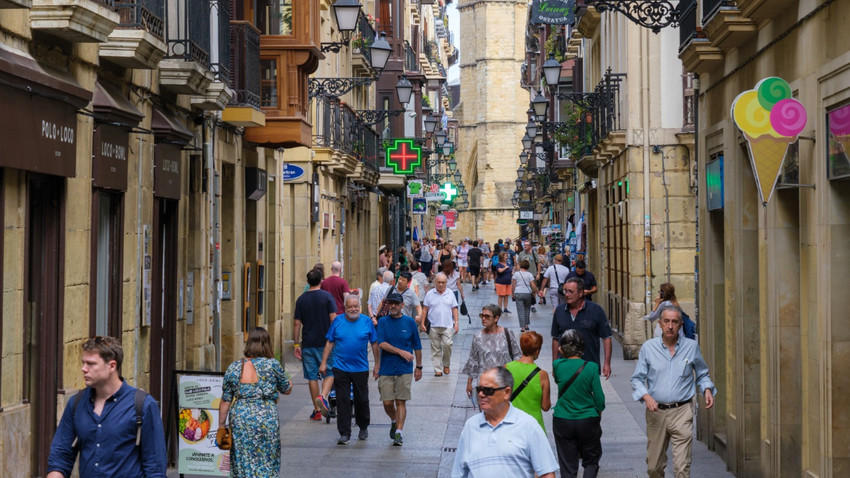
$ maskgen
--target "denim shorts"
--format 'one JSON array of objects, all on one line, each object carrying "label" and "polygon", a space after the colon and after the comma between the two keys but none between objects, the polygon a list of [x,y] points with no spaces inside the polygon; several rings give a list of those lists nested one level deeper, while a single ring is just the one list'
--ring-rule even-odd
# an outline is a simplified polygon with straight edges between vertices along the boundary
[{"label": "denim shorts", "polygon": [[[324,347],[302,347],[302,365],[305,380],[314,381],[318,380],[319,374],[319,368],[321,363]],[[333,376],[332,367],[333,367],[334,355],[333,350],[328,360],[327,369],[325,376]]]}]

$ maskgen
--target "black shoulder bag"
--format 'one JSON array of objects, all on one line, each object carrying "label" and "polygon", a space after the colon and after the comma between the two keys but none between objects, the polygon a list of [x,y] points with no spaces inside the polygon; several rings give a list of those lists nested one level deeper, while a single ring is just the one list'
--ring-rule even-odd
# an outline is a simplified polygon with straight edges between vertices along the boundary
[{"label": "black shoulder bag", "polygon": [[511,403],[538,373],[540,370],[539,366],[535,368],[525,379],[512,393],[510,399]]},{"label": "black shoulder bag", "polygon": [[576,379],[586,366],[587,362],[588,361],[584,361],[584,362],[579,368],[573,375],[560,392],[558,399],[560,399],[571,385]]},{"label": "black shoulder bag", "polygon": [[508,329],[505,327],[503,327],[507,344],[509,355],[511,360],[513,360],[514,356],[514,355],[511,343],[511,337],[510,337]]},{"label": "black shoulder bag", "polygon": [[556,276],[556,280],[558,284],[557,289],[557,293],[560,295],[564,295],[563,288],[564,284],[560,282],[560,280],[557,271],[557,264],[556,264],[552,266],[554,272]]}]

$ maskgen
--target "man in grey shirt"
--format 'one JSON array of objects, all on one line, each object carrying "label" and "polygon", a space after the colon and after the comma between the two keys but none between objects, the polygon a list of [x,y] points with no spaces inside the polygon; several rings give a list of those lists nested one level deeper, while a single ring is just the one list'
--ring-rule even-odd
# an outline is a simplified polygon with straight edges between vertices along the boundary
[{"label": "man in grey shirt", "polygon": [[405,271],[399,274],[396,285],[396,289],[403,299],[403,303],[402,314],[414,318],[417,324],[419,324],[421,319],[421,307],[419,299],[414,290],[410,286],[412,278],[411,272]]}]

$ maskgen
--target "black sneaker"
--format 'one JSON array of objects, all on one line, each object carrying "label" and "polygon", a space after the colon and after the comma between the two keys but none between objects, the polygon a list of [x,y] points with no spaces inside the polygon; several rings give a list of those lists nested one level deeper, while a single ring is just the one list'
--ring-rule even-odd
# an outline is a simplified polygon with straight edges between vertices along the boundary
[{"label": "black sneaker", "polygon": [[340,436],[337,442],[338,445],[348,445],[350,441],[350,436],[348,435],[340,435]]},{"label": "black sneaker", "polygon": [[366,440],[368,437],[368,430],[365,428],[361,428],[358,435],[358,439],[361,440]]},{"label": "black sneaker", "polygon": [[397,422],[392,422],[389,434],[391,439],[394,439],[396,434],[397,426]]},{"label": "black sneaker", "polygon": [[503,312],[503,313],[508,314],[512,313],[509,311],[511,310],[506,309]]},{"label": "black sneaker", "polygon": [[535,307],[533,305],[531,308],[531,312],[534,313],[538,312],[537,311]]},{"label": "black sneaker", "polygon": [[395,433],[393,440],[393,446],[403,446],[403,438],[401,433]]}]

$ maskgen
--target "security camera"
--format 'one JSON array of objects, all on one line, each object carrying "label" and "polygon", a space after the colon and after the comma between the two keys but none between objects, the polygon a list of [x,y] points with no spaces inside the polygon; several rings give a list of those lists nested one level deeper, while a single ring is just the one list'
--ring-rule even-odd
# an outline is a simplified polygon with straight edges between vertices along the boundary
[{"label": "security camera", "polygon": [[416,112],[409,112],[408,114],[411,118],[415,118],[417,116]]}]

